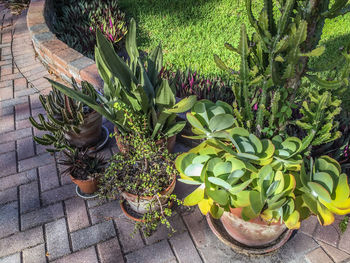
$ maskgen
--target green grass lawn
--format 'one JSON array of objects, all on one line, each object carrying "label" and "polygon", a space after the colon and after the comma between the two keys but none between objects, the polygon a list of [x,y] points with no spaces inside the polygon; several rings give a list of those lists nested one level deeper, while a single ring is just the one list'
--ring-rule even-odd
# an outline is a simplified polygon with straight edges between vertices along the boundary
[{"label": "green grass lawn", "polygon": [[[225,49],[223,46],[226,41],[236,46],[239,40],[240,26],[243,22],[248,25],[248,21],[243,0],[119,0],[121,9],[126,13],[128,17],[134,17],[138,23],[138,43],[140,48],[148,52],[159,43],[161,42],[164,50],[164,59],[167,65],[183,69],[187,66],[198,69],[205,75],[220,73],[213,60],[213,54],[217,54],[225,61],[229,61],[232,67],[239,68],[239,57]],[[321,57],[313,60],[311,64],[315,65],[336,59],[340,53],[339,48],[350,42],[350,14],[333,20],[326,22],[322,42],[328,48],[327,52]],[[263,0],[254,1],[254,10],[260,10]],[[250,34],[252,29],[248,27]]]}]

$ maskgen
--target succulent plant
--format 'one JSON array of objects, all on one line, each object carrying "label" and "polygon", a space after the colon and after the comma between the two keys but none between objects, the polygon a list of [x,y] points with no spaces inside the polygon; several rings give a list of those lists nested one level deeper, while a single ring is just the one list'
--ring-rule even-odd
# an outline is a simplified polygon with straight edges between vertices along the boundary
[{"label": "succulent plant", "polygon": [[192,96],[182,99],[180,102],[176,103],[175,91],[169,86],[168,80],[159,80],[159,75],[163,66],[162,51],[160,46],[156,47],[151,53],[147,59],[147,67],[145,67],[140,58],[136,43],[136,22],[132,19],[129,25],[128,33],[126,37],[126,49],[130,60],[126,62],[116,54],[111,43],[105,38],[99,30],[97,32],[97,44],[95,52],[97,67],[100,75],[104,81],[104,94],[98,96],[101,104],[89,97],[78,91],[73,90],[61,84],[51,80],[50,81],[56,88],[68,96],[84,103],[98,112],[109,120],[117,127],[119,132],[125,135],[130,131],[130,125],[124,115],[124,108],[131,110],[134,115],[147,116],[147,121],[145,122],[144,133],[152,139],[159,137],[170,137],[180,132],[185,127],[185,121],[176,122],[176,114],[189,110],[196,101],[196,97]]}]

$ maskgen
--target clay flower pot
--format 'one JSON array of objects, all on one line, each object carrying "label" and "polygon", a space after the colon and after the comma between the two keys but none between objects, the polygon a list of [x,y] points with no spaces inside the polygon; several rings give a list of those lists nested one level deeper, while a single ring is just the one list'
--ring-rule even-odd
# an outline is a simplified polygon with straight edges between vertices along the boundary
[{"label": "clay flower pot", "polygon": [[[148,211],[147,209],[152,201],[153,197],[145,196],[139,196],[126,192],[122,192],[122,196],[133,210],[138,213],[143,214],[144,214]],[[174,190],[176,182],[176,177],[175,175],[170,185],[165,190],[160,193],[161,197],[160,198],[161,204],[164,205],[168,200],[165,196],[172,194]],[[154,209],[159,209],[160,207],[159,203],[155,203],[153,206]]]},{"label": "clay flower pot", "polygon": [[87,194],[91,194],[97,191],[97,180],[94,178],[86,180],[82,180],[76,179],[70,175],[71,179],[80,189],[83,193]]},{"label": "clay flower pot", "polygon": [[98,112],[94,111],[85,116],[84,123],[85,124],[78,126],[79,131],[81,132],[77,134],[73,132],[68,132],[64,134],[65,138],[74,146],[76,147],[83,148],[96,145],[99,141],[101,136],[102,126],[102,117]]},{"label": "clay flower pot", "polygon": [[285,232],[287,228],[284,224],[278,223],[273,223],[269,224],[264,221],[259,217],[248,221],[244,221],[241,216],[242,208],[231,208],[231,212],[225,212],[220,219],[222,223],[228,234],[230,234],[232,238],[245,245],[251,247],[260,247],[268,245],[276,240]]},{"label": "clay flower pot", "polygon": [[[123,143],[122,138],[117,128],[115,127],[114,126],[115,137],[117,146],[121,153],[125,153],[128,152],[128,147],[127,145]],[[169,153],[172,153],[174,149],[176,141],[176,135],[174,135],[166,139],[167,141],[167,148]],[[161,140],[156,141],[156,144],[163,144],[165,140],[165,138],[159,139]]]}]

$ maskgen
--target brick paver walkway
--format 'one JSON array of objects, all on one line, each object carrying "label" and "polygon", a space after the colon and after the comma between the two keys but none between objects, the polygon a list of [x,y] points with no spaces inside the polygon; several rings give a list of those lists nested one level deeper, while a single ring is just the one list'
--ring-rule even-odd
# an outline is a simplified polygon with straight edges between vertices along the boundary
[{"label": "brick paver walkway", "polygon": [[[350,227],[345,234],[340,235],[337,225],[326,227],[319,227],[314,217],[309,219],[284,247],[274,254],[263,257],[249,257],[237,254],[221,243],[210,230],[205,220],[198,211],[176,214],[171,220],[178,232],[170,239],[166,230],[162,227],[151,237],[145,238],[141,232],[132,239],[130,235],[134,225],[124,217],[117,201],[102,204],[97,200],[84,200],[77,197],[74,190],[74,186],[68,178],[59,176],[55,156],[48,155],[43,148],[33,142],[32,135],[40,133],[32,128],[28,120],[29,116],[36,116],[43,111],[38,100],[38,93],[47,93],[51,88],[43,77],[49,75],[41,63],[36,59],[26,27],[25,13],[18,17],[12,17],[4,7],[0,5],[0,100],[1,104],[0,121],[0,263],[9,263],[74,262],[148,262],[152,263],[165,262],[293,262],[350,262]],[[102,152],[108,157],[117,150],[111,139],[108,147]],[[184,195],[186,188],[179,183],[176,190],[180,196]]]}]

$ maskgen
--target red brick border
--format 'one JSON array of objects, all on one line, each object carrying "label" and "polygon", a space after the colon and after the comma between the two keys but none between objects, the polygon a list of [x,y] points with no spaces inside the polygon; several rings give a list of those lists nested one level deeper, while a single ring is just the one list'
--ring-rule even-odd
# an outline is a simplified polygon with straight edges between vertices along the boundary
[{"label": "red brick border", "polygon": [[47,6],[50,0],[32,0],[27,15],[27,24],[32,40],[34,48],[42,62],[55,74],[61,78],[68,81],[73,77],[79,82],[83,80],[88,81],[98,88],[103,88],[103,82],[98,73],[96,65],[94,61],[68,46],[57,38],[50,30],[46,18],[51,15],[45,12],[50,9]]}]

